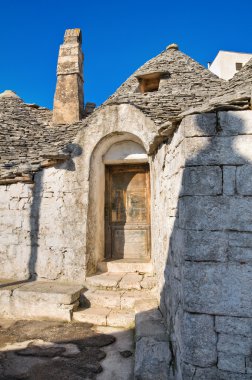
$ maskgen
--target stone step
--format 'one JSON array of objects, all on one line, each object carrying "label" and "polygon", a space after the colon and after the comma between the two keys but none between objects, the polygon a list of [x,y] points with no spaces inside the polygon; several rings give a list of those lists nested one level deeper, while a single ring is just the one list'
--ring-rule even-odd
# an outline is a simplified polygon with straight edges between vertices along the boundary
[{"label": "stone step", "polygon": [[146,303],[150,302],[154,300],[155,302],[155,295],[149,290],[142,290],[140,291],[136,290],[132,290],[128,291],[117,289],[119,290],[88,289],[90,290],[83,291],[81,295],[81,306],[88,307],[99,307],[123,309],[134,309],[136,305],[140,302],[146,301]]},{"label": "stone step", "polygon": [[134,290],[149,289],[153,289],[156,284],[155,277],[148,274],[142,274],[135,272],[127,273],[117,272],[119,273],[109,272],[105,272],[103,273],[98,273],[86,278],[86,284],[87,288],[105,289],[116,290],[114,289],[127,290]]},{"label": "stone step", "polygon": [[136,314],[135,323],[135,336],[136,340],[135,357],[135,366],[134,371],[135,379],[151,379],[149,378],[167,380],[174,378],[172,374],[170,366],[171,356],[169,345],[169,339],[167,333],[165,324],[162,315],[157,307],[145,309],[144,302],[140,307],[140,311]]},{"label": "stone step", "polygon": [[73,313],[73,320],[75,321],[103,326],[119,327],[130,328],[134,326],[135,318],[135,314],[134,310],[127,310],[115,309],[100,307],[89,307],[91,308],[81,309]]},{"label": "stone step", "polygon": [[130,259],[121,259],[117,260],[105,260],[98,263],[97,267],[98,271],[102,272],[121,273],[137,272],[142,273],[153,273],[153,266],[151,262],[147,260],[142,260],[142,261]]},{"label": "stone step", "polygon": [[66,321],[71,321],[73,311],[78,309],[80,295],[84,288],[80,285],[72,284],[59,283],[52,281],[14,281],[6,283],[4,280],[0,281],[0,317],[15,318],[32,319],[36,318],[61,320]]}]

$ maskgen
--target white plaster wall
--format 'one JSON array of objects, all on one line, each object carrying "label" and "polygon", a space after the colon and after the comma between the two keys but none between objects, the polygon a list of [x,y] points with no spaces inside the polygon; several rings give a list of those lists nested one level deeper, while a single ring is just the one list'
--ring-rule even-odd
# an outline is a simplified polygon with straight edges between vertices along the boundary
[{"label": "white plaster wall", "polygon": [[219,51],[219,52],[214,60],[211,64],[209,68],[209,70],[215,74],[220,78],[227,80],[231,79],[237,71],[236,68],[236,63],[243,63],[244,66],[252,57],[252,54],[223,51]]}]

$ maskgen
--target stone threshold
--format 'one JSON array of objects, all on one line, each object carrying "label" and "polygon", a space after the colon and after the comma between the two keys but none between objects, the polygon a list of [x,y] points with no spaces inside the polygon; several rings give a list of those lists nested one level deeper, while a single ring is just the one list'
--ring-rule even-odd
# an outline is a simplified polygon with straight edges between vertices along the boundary
[{"label": "stone threshold", "polygon": [[153,273],[153,266],[150,260],[148,259],[138,259],[131,258],[129,259],[106,259],[97,263],[97,270],[100,272],[106,272],[115,273],[113,272],[130,273],[136,272],[143,273]]}]

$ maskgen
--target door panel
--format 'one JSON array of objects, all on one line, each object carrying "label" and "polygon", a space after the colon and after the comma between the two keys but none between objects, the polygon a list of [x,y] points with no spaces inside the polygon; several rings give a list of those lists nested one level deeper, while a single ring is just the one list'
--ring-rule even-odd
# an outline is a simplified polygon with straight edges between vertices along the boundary
[{"label": "door panel", "polygon": [[106,185],[105,208],[105,228],[106,250],[106,258],[111,258],[115,259],[124,258],[138,258],[149,257],[150,253],[150,228],[149,195],[149,169],[148,165],[116,165],[116,166],[106,166]]}]

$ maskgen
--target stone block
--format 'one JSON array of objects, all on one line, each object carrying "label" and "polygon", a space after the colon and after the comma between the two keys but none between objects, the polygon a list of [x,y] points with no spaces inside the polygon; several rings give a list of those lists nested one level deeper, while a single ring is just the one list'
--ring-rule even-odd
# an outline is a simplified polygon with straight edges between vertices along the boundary
[{"label": "stone block", "polygon": [[136,340],[140,339],[143,337],[152,337],[156,338],[160,341],[167,341],[168,337],[166,333],[166,329],[164,324],[165,323],[160,320],[145,320],[138,324],[136,320]]},{"label": "stone block", "polygon": [[252,152],[251,148],[252,140],[252,135],[241,135],[234,137],[198,137],[188,138],[183,141],[183,147],[186,157],[187,157],[186,164],[191,166],[196,165],[242,165],[247,164],[252,161]]},{"label": "stone block", "polygon": [[223,194],[228,195],[234,195],[236,191],[236,167],[234,166],[223,166]]},{"label": "stone block", "polygon": [[207,315],[199,315],[195,314],[185,313],[183,317],[183,324],[181,337],[182,341],[182,359],[188,363],[202,367],[214,365],[217,361],[217,350],[216,352],[217,335],[214,329],[214,317]]},{"label": "stone block", "polygon": [[248,248],[242,247],[229,247],[228,253],[228,257],[229,261],[234,261],[242,263],[252,263],[252,247]]},{"label": "stone block", "polygon": [[168,336],[166,332],[166,327],[162,318],[160,311],[156,308],[157,309],[150,310],[136,314],[135,321],[135,332],[136,340],[138,340],[142,338],[143,337],[152,337],[157,339],[160,341],[168,341]]},{"label": "stone block", "polygon": [[158,306],[158,302],[156,298],[150,298],[152,299],[148,299],[136,300],[134,307],[134,309],[136,313],[140,313],[151,310],[156,309]]},{"label": "stone block", "polygon": [[193,378],[193,380],[251,380],[251,376],[247,374],[235,373],[233,373],[229,371],[225,371],[219,370],[215,367],[211,367],[213,368],[197,368],[195,374]]},{"label": "stone block", "polygon": [[135,359],[135,368],[134,373],[135,375],[134,380],[169,380],[170,378],[169,374],[170,368],[171,355],[168,342],[161,342],[151,337],[144,337],[136,342]]},{"label": "stone block", "polygon": [[252,355],[248,356],[250,357],[246,357],[246,369],[247,373],[251,375],[252,373]]},{"label": "stone block", "polygon": [[151,307],[153,299],[153,295],[150,291],[144,290],[139,291],[137,290],[131,290],[127,291],[122,291],[121,302],[121,307],[122,309],[129,308],[136,308],[134,307],[140,303],[138,302],[146,302],[150,305],[150,309]]},{"label": "stone block", "polygon": [[196,369],[195,367],[190,364],[186,363],[183,362],[181,365],[181,371],[183,375],[183,379],[189,380],[193,380],[194,378],[195,373]]},{"label": "stone block", "polygon": [[119,285],[120,289],[132,289],[141,290],[141,287],[140,282],[142,281],[143,277],[144,276],[137,274],[139,273],[126,273],[120,282]]},{"label": "stone block", "polygon": [[251,337],[249,337],[238,335],[224,334],[220,333],[219,336],[218,340],[217,347],[218,352],[225,352],[229,354],[240,355],[248,356],[251,354],[252,350],[252,341]]},{"label": "stone block", "polygon": [[236,335],[252,336],[252,318],[242,318],[234,317],[220,316],[216,316],[215,325],[216,332]]},{"label": "stone block", "polygon": [[183,250],[185,259],[192,261],[218,261],[222,262],[226,261],[227,257],[228,245],[228,237],[227,233],[216,231],[211,231],[211,234],[207,231],[184,231],[185,240]]},{"label": "stone block", "polygon": [[220,230],[227,229],[239,231],[252,231],[252,219],[250,211],[252,207],[252,198],[247,198],[235,196],[232,197],[222,196],[217,197],[203,196],[192,197],[188,196],[179,200],[179,225],[181,228],[199,230]]},{"label": "stone block", "polygon": [[252,195],[252,166],[250,165],[243,165],[238,167],[237,166],[236,177],[237,189],[237,193],[243,195],[248,195],[248,196]]},{"label": "stone block", "polygon": [[0,244],[5,246],[18,245],[19,241],[19,237],[18,234],[12,233],[4,233],[6,234],[1,234],[0,240]]},{"label": "stone block", "polygon": [[216,122],[217,122],[215,113],[211,113],[207,114],[197,114],[188,116],[184,118],[180,126],[184,128],[184,133],[186,137],[203,136],[211,136],[216,134]]},{"label": "stone block", "polygon": [[53,282],[47,281],[35,282],[30,282],[21,286],[21,287],[13,291],[13,297],[20,300],[20,302],[25,302],[28,300],[32,300],[36,305],[36,302],[45,302],[49,304],[63,304],[68,305],[74,302],[79,299],[83,287],[79,285],[73,285]]},{"label": "stone block", "polygon": [[239,373],[245,373],[245,357],[241,355],[233,355],[226,353],[219,352],[218,355],[218,368],[222,370],[227,371]]},{"label": "stone block", "polygon": [[130,310],[124,310],[116,309],[112,309],[108,316],[107,317],[107,324],[108,326],[117,327],[127,327],[129,328],[133,326],[135,321],[135,315],[134,311]]},{"label": "stone block", "polygon": [[121,302],[121,294],[119,291],[103,290],[89,290],[82,294],[82,298],[86,300],[84,302],[86,307],[87,306],[91,305],[93,307],[97,307],[116,308],[114,307],[120,308]]},{"label": "stone block", "polygon": [[217,195],[222,193],[222,171],[220,167],[216,166],[198,166],[196,167],[185,167],[183,174],[183,179],[181,193],[180,195]]},{"label": "stone block", "polygon": [[228,236],[229,238],[229,246],[241,247],[248,248],[248,247],[252,248],[252,235],[251,233],[241,232],[236,232],[232,231],[234,232],[229,232]]},{"label": "stone block", "polygon": [[120,273],[111,273],[105,272],[107,273],[104,273],[88,277],[87,277],[86,281],[87,285],[92,287],[107,288],[115,288],[118,286],[119,280],[120,282],[124,274]]},{"label": "stone block", "polygon": [[153,276],[147,275],[146,274],[140,284],[141,286],[141,288],[146,289],[151,289],[155,287],[156,285],[156,278]]},{"label": "stone block", "polygon": [[218,112],[218,119],[221,130],[222,128],[221,135],[229,135],[248,134],[252,134],[252,112],[249,110],[245,110],[243,111],[232,111]]},{"label": "stone block", "polygon": [[252,290],[252,265],[247,264],[241,265],[234,263],[198,263],[186,262],[184,269],[184,292],[185,306],[188,311],[201,313],[227,315],[245,317],[252,317],[252,300],[251,296]]},{"label": "stone block", "polygon": [[73,320],[76,321],[84,323],[88,323],[102,326],[106,326],[107,324],[107,318],[111,310],[111,309],[102,307],[96,308],[90,307],[92,308],[81,310],[79,310],[73,313]]}]

